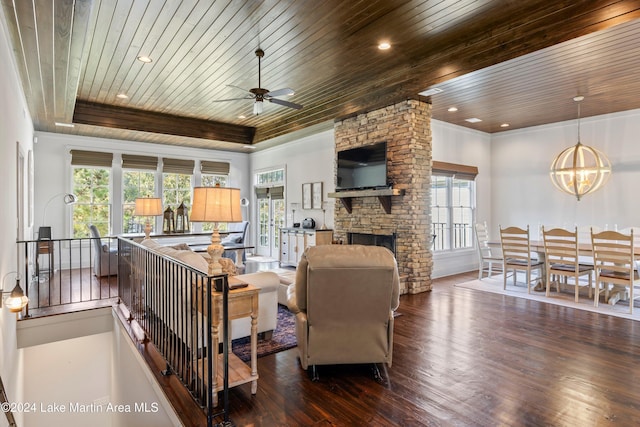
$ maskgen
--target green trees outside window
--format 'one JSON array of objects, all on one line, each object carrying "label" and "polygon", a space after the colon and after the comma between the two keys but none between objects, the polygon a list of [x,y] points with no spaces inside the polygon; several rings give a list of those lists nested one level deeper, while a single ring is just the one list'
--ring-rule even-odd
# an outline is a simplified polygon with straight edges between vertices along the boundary
[{"label": "green trees outside window", "polygon": [[73,237],[78,238],[89,237],[89,232],[88,225],[93,224],[96,226],[102,236],[107,236],[111,234],[110,207],[111,207],[110,192],[110,184],[111,170],[107,168],[98,168],[78,167],[73,169],[73,191],[77,198],[77,203],[73,205]]},{"label": "green trees outside window", "polygon": [[122,207],[123,223],[123,231],[126,233],[140,233],[144,231],[144,226],[146,219],[134,216],[135,206],[135,199],[145,197],[155,197],[155,172],[149,171],[125,170],[123,173],[123,203]]}]

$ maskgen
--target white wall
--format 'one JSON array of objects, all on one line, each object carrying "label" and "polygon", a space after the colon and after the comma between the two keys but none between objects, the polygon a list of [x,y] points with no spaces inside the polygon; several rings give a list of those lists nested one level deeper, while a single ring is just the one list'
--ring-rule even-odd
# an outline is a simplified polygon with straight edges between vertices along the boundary
[{"label": "white wall", "polygon": [[[307,210],[302,210],[302,184],[312,182],[323,182],[323,200],[328,201],[326,215],[327,228],[333,228],[333,216],[335,200],[327,198],[327,193],[335,191],[334,173],[335,167],[335,154],[334,131],[331,129],[309,136],[304,137],[285,144],[251,154],[251,176],[260,171],[285,167],[286,179],[286,189],[285,198],[287,210],[287,226],[291,226],[293,222],[291,215],[291,203],[298,203],[299,209],[295,214],[295,222],[301,222],[303,218],[310,217],[316,221],[316,227],[320,228],[323,224],[323,214],[321,209]],[[256,204],[255,195],[252,195],[252,207]]]},{"label": "white wall", "polygon": [[600,150],[610,159],[613,169],[611,178],[603,188],[594,193],[585,196],[579,201],[574,197],[561,192],[554,187],[549,177],[549,169],[553,158],[564,149],[577,143],[577,120],[500,133],[492,136],[491,162],[493,168],[491,234],[498,239],[498,225],[530,226],[533,238],[538,236],[538,226],[595,226],[612,228],[616,225],[620,228],[640,225],[640,200],[636,186],[640,179],[640,145],[637,140],[640,133],[640,109],[625,112],[581,119],[581,143]]},{"label": "white wall", "polygon": [[[479,169],[476,179],[476,222],[490,221],[492,214],[491,200],[492,196],[491,147],[491,138],[489,134],[435,120],[432,120],[431,128],[432,134],[433,160],[475,166]],[[438,253],[434,254],[432,277],[436,278],[470,270],[477,268],[478,262],[477,254],[475,248],[446,253]]]},{"label": "white wall", "polygon": [[[16,161],[18,146],[26,161],[28,157],[28,151],[32,149],[33,125],[20,88],[21,86],[8,42],[8,34],[4,17],[4,8],[0,8],[0,180],[2,187],[0,194],[0,233],[0,278],[4,287],[12,288],[15,283],[15,274],[8,274],[17,270],[16,240],[18,236],[17,227],[17,174]],[[22,397],[22,387],[21,382],[22,368],[16,347],[16,317],[6,309],[0,309],[0,373],[10,401],[20,401]],[[26,202],[24,207],[26,228],[23,232],[25,236],[31,235],[26,220],[27,207]],[[0,426],[8,425],[4,414],[0,414]],[[18,425],[24,425],[22,415],[15,414]],[[27,180],[25,170],[25,192]]]},{"label": "white wall", "polygon": [[24,391],[25,401],[36,403],[37,411],[25,413],[24,425],[62,425],[71,427],[76,426],[110,426],[112,414],[98,411],[86,413],[72,412],[72,404],[90,405],[111,393],[111,361],[112,353],[111,342],[112,332],[108,332],[30,347],[23,349],[24,364],[26,368],[24,374]]}]

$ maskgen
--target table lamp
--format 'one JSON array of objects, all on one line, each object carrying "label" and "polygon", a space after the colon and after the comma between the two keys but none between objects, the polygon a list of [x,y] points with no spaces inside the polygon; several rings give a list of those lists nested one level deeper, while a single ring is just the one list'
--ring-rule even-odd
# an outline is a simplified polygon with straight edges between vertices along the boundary
[{"label": "table lamp", "polygon": [[145,236],[144,240],[150,239],[151,226],[150,217],[155,216],[163,215],[162,200],[159,198],[136,198],[135,203],[135,207],[134,216],[142,216],[146,217],[145,228]]},{"label": "table lamp", "polygon": [[219,261],[224,250],[220,238],[218,227],[219,222],[242,222],[240,189],[234,188],[220,187],[218,183],[215,187],[194,187],[191,217],[191,222],[213,222],[214,225],[210,244],[207,249],[209,256],[208,272],[209,276],[222,274],[222,267]]}]

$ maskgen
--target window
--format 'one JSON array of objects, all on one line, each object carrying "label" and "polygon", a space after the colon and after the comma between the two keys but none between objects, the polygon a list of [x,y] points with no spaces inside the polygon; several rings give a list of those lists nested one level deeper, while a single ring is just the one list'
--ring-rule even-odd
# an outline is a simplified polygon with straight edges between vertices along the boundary
[{"label": "window", "polygon": [[277,169],[274,170],[263,172],[256,174],[256,186],[260,187],[265,186],[276,186],[284,184],[284,169]]},{"label": "window", "polygon": [[468,166],[451,164],[439,162],[434,162],[431,183],[431,216],[433,235],[433,250],[438,251],[448,251],[473,247],[473,231],[475,200],[475,177],[477,173],[477,168]]},{"label": "window", "polygon": [[[155,172],[149,171],[123,170],[123,203],[122,207],[123,223],[124,232],[129,233],[139,233],[144,231],[144,225],[147,219],[134,216],[135,208],[135,202],[136,198],[145,197],[154,197],[155,193]],[[152,219],[151,223],[153,226],[154,222]]]},{"label": "window", "polygon": [[170,207],[175,211],[180,204],[180,203],[184,203],[186,207],[190,207],[191,195],[191,175],[171,173],[163,173],[163,204],[164,208]]},{"label": "window", "polygon": [[165,209],[169,207],[175,211],[182,202],[188,209],[191,205],[191,178],[193,173],[195,161],[190,160],[163,158],[163,205]]},{"label": "window", "polygon": [[[123,171],[122,176],[122,218],[123,229],[125,233],[139,233],[144,231],[144,224],[148,218],[139,218],[134,216],[135,208],[135,199],[142,197],[155,197],[155,173],[157,169],[158,161],[158,157],[124,154],[122,154],[122,167]],[[154,220],[150,223],[154,226]]]},{"label": "window", "polygon": [[107,236],[111,234],[110,209],[110,181],[111,171],[107,168],[75,167],[73,170],[73,191],[77,198],[77,202],[73,206],[73,236],[76,238],[89,237],[89,231],[88,227],[91,223],[96,226],[101,236]]},{"label": "window", "polygon": [[107,236],[111,234],[111,169],[113,157],[113,153],[87,151],[83,150],[70,150],[73,181],[73,192],[77,197],[77,201],[72,210],[73,238],[89,237],[88,225],[94,224],[102,236]]}]

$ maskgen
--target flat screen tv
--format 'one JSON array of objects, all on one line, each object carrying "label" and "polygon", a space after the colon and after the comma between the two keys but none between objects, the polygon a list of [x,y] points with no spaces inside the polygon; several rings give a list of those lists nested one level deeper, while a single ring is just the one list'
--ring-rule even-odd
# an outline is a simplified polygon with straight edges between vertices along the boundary
[{"label": "flat screen tv", "polygon": [[386,141],[374,144],[341,151],[337,152],[337,182],[336,191],[385,188],[387,187],[387,174]]}]

